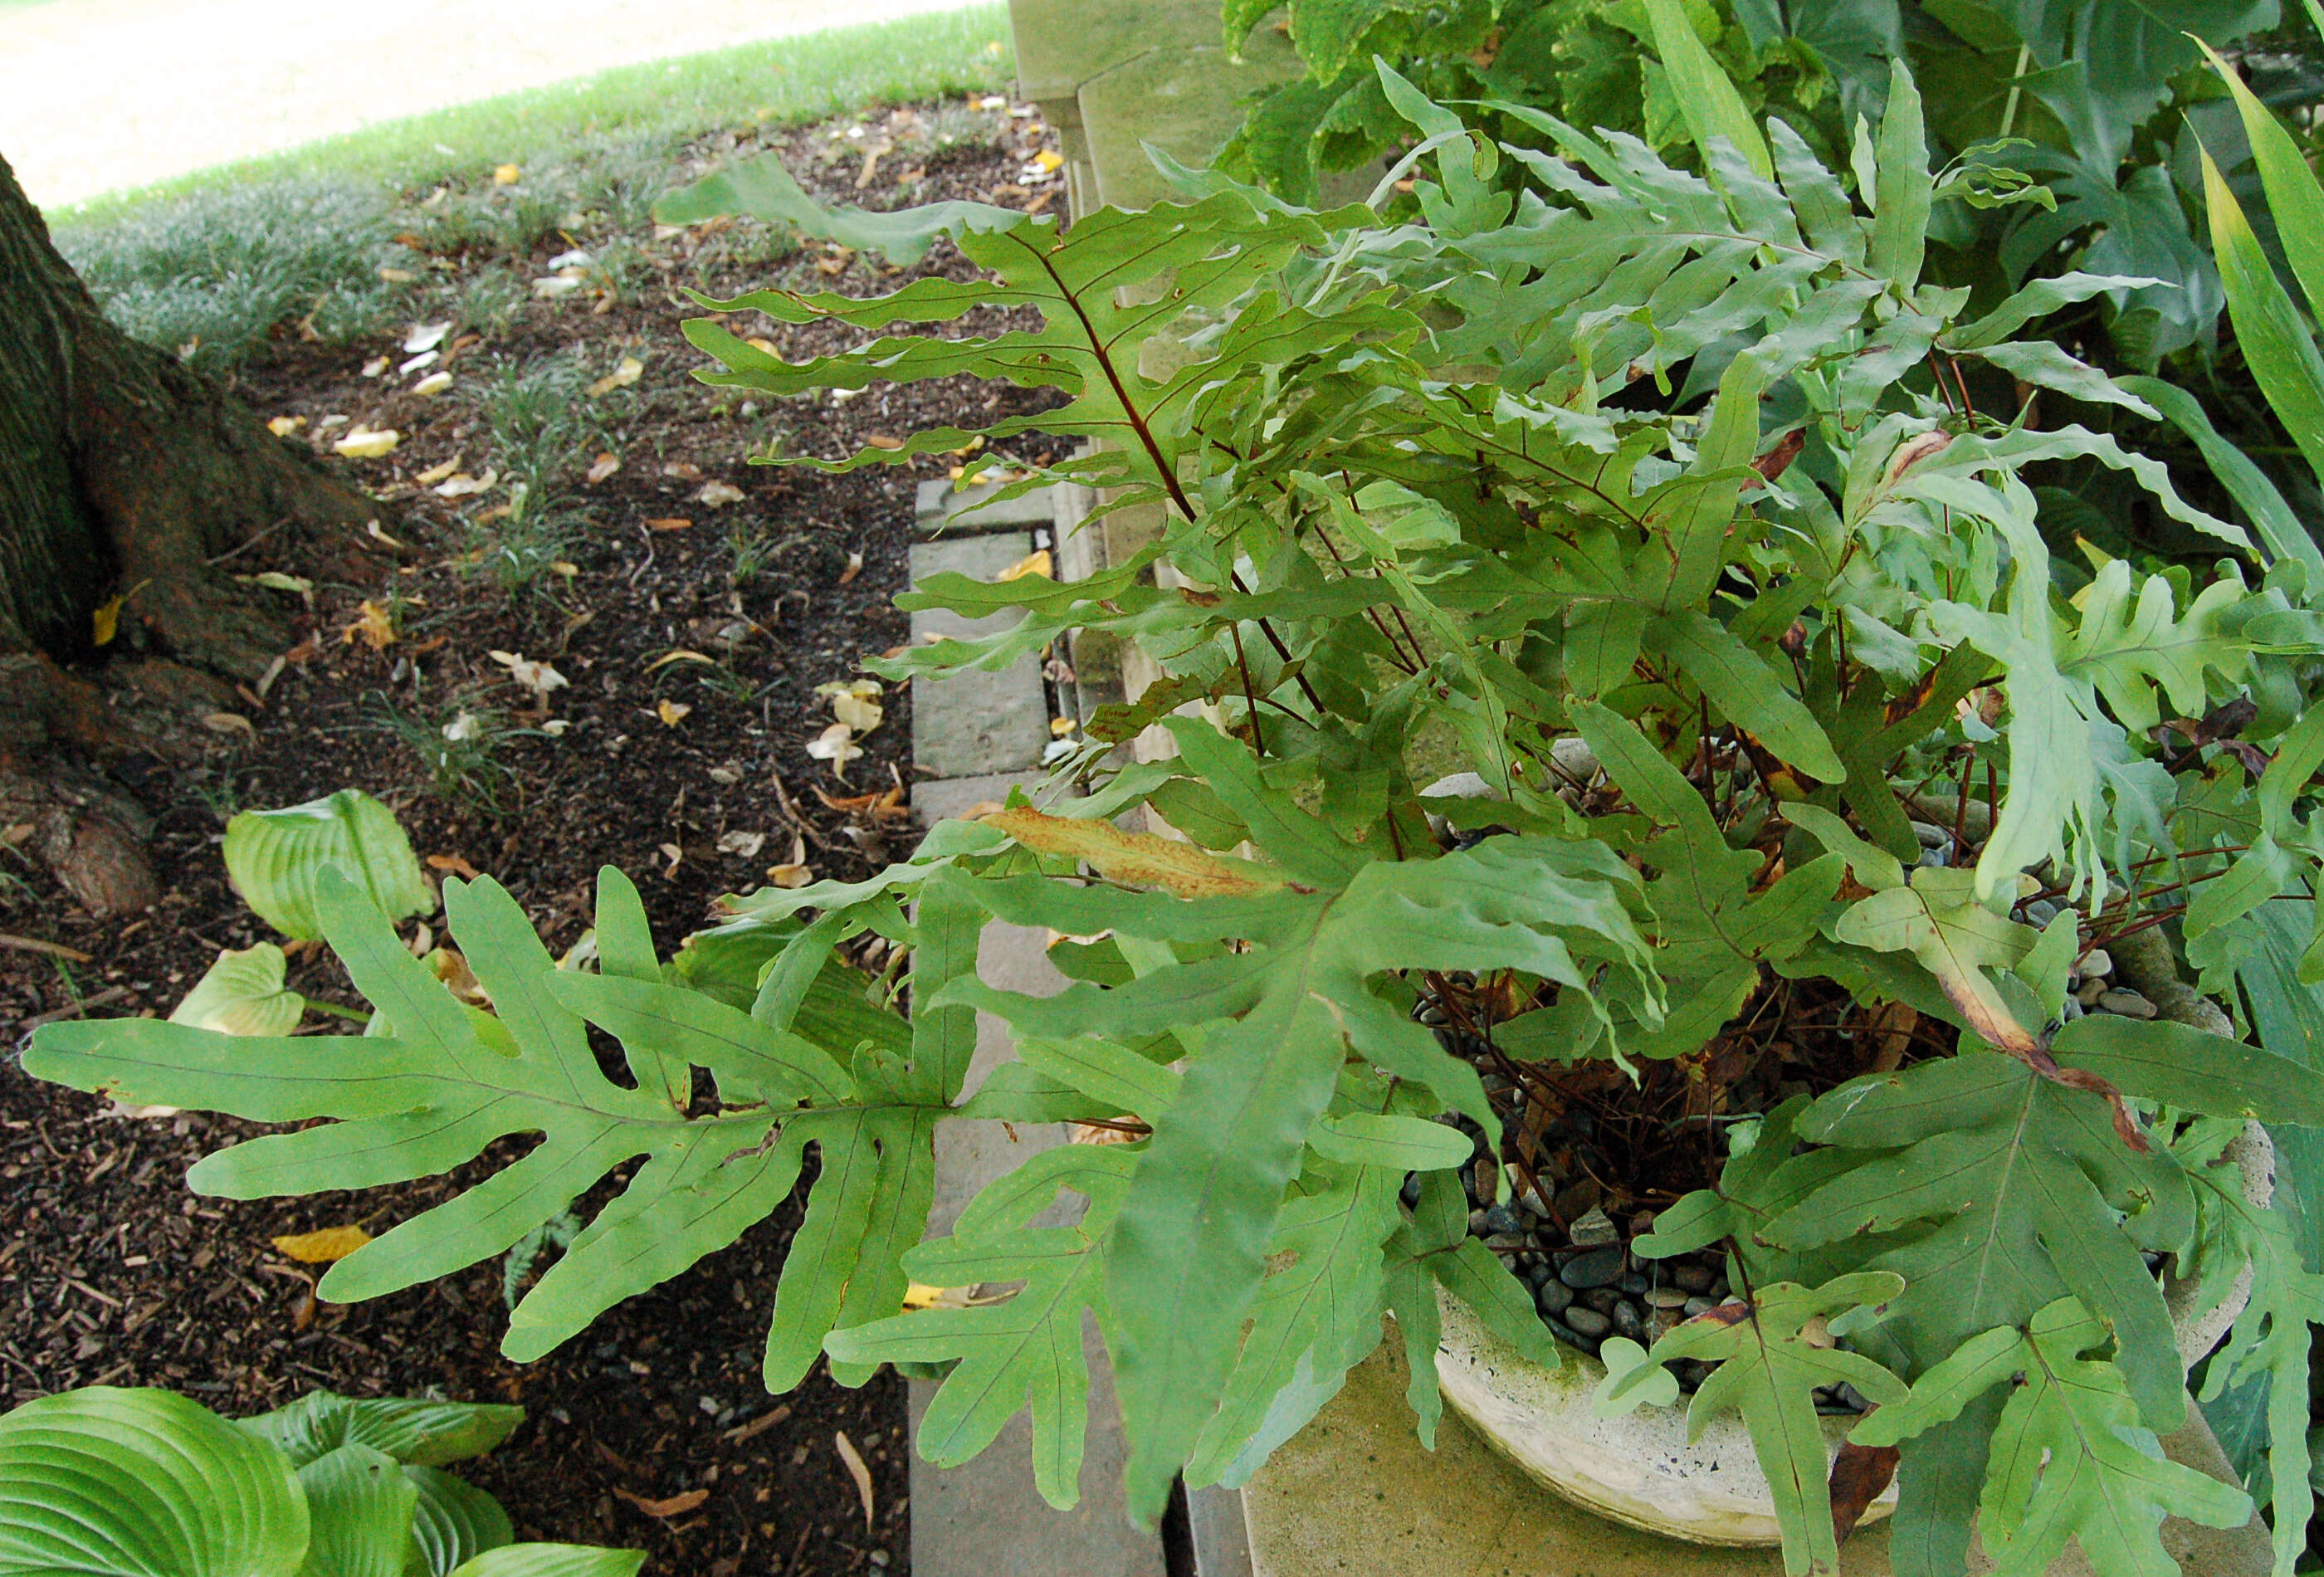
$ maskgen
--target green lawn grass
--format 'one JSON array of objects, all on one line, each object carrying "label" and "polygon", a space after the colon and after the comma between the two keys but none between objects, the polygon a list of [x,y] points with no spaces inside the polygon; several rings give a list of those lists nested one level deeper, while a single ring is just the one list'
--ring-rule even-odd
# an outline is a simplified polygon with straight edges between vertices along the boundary
[{"label": "green lawn grass", "polygon": [[[158,202],[281,180],[357,180],[404,189],[501,163],[570,152],[578,142],[661,135],[680,138],[744,124],[797,124],[871,104],[1010,90],[1016,72],[1004,4],[996,4],[781,39],[628,67],[334,136],[290,151],[221,166],[49,211],[51,223],[77,227],[115,221]],[[0,0],[2,5],[54,0]]]}]

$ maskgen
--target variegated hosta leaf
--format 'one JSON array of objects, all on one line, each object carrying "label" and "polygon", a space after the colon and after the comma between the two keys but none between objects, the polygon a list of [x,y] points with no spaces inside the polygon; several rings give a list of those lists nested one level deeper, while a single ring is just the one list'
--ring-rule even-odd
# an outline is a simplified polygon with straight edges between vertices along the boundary
[{"label": "variegated hosta leaf", "polygon": [[305,1010],[304,998],[285,987],[285,957],[281,948],[266,942],[244,950],[225,950],[168,1018],[171,1022],[236,1036],[284,1037],[296,1028]]},{"label": "variegated hosta leaf", "polygon": [[2083,1356],[2112,1341],[2122,1353],[2120,1333],[2067,1296],[2036,1310],[2023,1328],[1997,1327],[1964,1342],[1914,1382],[1909,1397],[1886,1405],[1853,1429],[1850,1439],[1863,1445],[1892,1445],[1948,1421],[1997,1385],[2009,1388],[1994,1434],[1976,1526],[1998,1577],[2036,1577],[2075,1541],[2093,1570],[2135,1577],[2176,1577],[2181,1567],[2164,1549],[2158,1530],[2166,1513],[2212,1526],[2236,1526],[2251,1517],[2251,1500],[2241,1489],[2165,1458],[2115,1362]]},{"label": "variegated hosta leaf", "polygon": [[222,852],[234,889],[261,918],[286,936],[311,940],[324,935],[317,901],[321,872],[336,867],[394,921],[431,911],[436,900],[407,836],[389,807],[358,790],[346,788],[321,799],[277,810],[240,812],[229,821]]}]

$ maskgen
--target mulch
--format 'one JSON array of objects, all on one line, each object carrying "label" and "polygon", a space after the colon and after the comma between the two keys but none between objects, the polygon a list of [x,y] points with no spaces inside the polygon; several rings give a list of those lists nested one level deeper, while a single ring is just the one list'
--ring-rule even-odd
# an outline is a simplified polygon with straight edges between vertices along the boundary
[{"label": "mulch", "polygon": [[[180,733],[183,748],[93,764],[151,813],[162,902],[130,922],[94,919],[0,836],[0,932],[76,954],[0,947],[0,1044],[18,1041],[28,1021],[75,1013],[166,1014],[218,953],[269,938],[227,887],[217,845],[235,809],[292,805],[352,785],[387,801],[435,867],[496,874],[559,953],[585,930],[596,867],[611,862],[636,877],[665,951],[780,863],[855,880],[908,850],[912,834],[848,799],[910,782],[910,695],[894,688],[844,782],[804,748],[833,719],[816,686],[858,678],[857,659],[908,640],[891,599],[905,586],[913,484],[944,471],[942,459],[835,475],[743,463],[777,429],[790,452],[834,457],[878,435],[1041,409],[1028,392],[964,382],[745,409],[688,375],[704,360],[680,339],[681,283],[728,292],[776,281],[866,294],[899,285],[907,272],[818,244],[768,264],[717,227],[632,235],[653,272],[642,288],[538,301],[449,363],[462,386],[549,356],[576,356],[599,376],[635,355],[643,375],[595,399],[618,471],[563,487],[588,525],[540,590],[505,593],[488,570],[495,493],[447,502],[414,479],[450,460],[481,472],[491,446],[472,398],[410,394],[412,377],[362,371],[383,355],[401,362],[402,330],[353,346],[282,340],[238,375],[238,392],[263,417],[299,418],[319,454],[353,426],[400,430],[392,455],[349,464],[403,547],[374,585],[317,584],[300,641],[263,701]],[[192,1196],[180,1178],[201,1155],[261,1130],[215,1115],[123,1118],[97,1101],[33,1082],[0,1058],[0,1387],[12,1403],[88,1384],[171,1386],[232,1416],[284,1404],[309,1388],[523,1403],[530,1419],[506,1446],[460,1471],[501,1498],[522,1536],[646,1547],[650,1573],[814,1573],[909,1569],[903,1383],[889,1371],[851,1392],[818,1371],[787,1397],[767,1397],[758,1377],[772,1290],[805,1190],[728,1250],[613,1311],[563,1349],[529,1366],[499,1358],[505,1291],[499,1260],[361,1305],[324,1305],[273,1237],[357,1222],[383,1231],[522,1149],[514,1143],[453,1179],[345,1195],[244,1204]],[[991,140],[913,171],[915,196],[1061,205],[1062,183],[1026,162],[1050,143],[1039,122],[992,106]],[[907,124],[885,111],[861,123],[710,139],[691,151],[696,168],[770,144],[827,200],[861,201],[865,149]],[[465,710],[488,719],[491,751],[466,789],[435,792],[427,763],[385,724],[392,711],[436,730]],[[728,325],[798,357],[842,341],[740,313]],[[550,662],[570,683],[539,705],[493,652]],[[345,991],[336,965],[319,953],[298,963],[290,983],[318,996]],[[398,615],[398,638],[380,649],[348,631],[366,600]],[[246,571],[302,572],[301,549],[291,540],[252,549]],[[869,1517],[835,1441],[844,1432],[872,1472]],[[494,258],[458,253],[431,261],[448,290]],[[137,702],[134,628],[106,677]],[[965,276],[967,264],[943,246],[911,272]],[[577,238],[559,234],[518,263],[532,275]],[[742,494],[724,505],[703,501],[715,482]]]}]

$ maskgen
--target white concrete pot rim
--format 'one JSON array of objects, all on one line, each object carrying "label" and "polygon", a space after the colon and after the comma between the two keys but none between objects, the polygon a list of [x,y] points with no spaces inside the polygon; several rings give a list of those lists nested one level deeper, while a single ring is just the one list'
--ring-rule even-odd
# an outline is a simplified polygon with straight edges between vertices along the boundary
[{"label": "white concrete pot rim", "polygon": [[[1709,1420],[1701,1436],[1689,1441],[1686,1399],[1670,1408],[1643,1408],[1612,1420],[1596,1416],[1591,1403],[1608,1370],[1596,1357],[1560,1342],[1561,1368],[1545,1370],[1493,1334],[1465,1303],[1440,1287],[1437,1294],[1442,1324],[1436,1364],[1441,1391],[1448,1403],[1498,1452],[1542,1485],[1580,1506],[1631,1526],[1694,1543],[1751,1547],[1773,1546],[1781,1541],[1772,1496],[1740,1418],[1726,1414]],[[2163,1273],[2163,1294],[2183,1362],[2190,1366],[2217,1345],[2249,1301],[2253,1272],[2246,1262],[2221,1299],[2207,1297],[2200,1279]],[[2274,1152],[2264,1129],[2255,1121],[2230,1144],[2222,1158],[2239,1167],[2246,1198],[2263,1208],[2273,1195]],[[1836,1454],[1857,1415],[1824,1417],[1827,1448]],[[1894,1485],[1867,1510],[1865,1522],[1877,1521],[1894,1511],[1897,1493]]]}]

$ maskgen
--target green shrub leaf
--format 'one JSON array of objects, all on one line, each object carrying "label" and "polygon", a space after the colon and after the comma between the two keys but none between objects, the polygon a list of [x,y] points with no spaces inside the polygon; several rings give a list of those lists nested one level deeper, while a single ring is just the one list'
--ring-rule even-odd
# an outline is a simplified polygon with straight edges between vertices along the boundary
[{"label": "green shrub leaf", "polygon": [[332,866],[343,871],[392,922],[431,911],[436,901],[409,841],[391,810],[358,790],[346,789],[309,803],[277,810],[240,812],[228,822],[223,853],[233,887],[260,917],[286,936],[306,941],[324,936],[315,891],[322,871]]},{"label": "green shrub leaf", "polygon": [[293,1468],[273,1446],[184,1398],[161,1391],[92,1388],[34,1400],[0,1417],[0,1569],[30,1572],[73,1572],[96,1577],[290,1577],[300,1570],[309,1543],[309,1513]]}]

